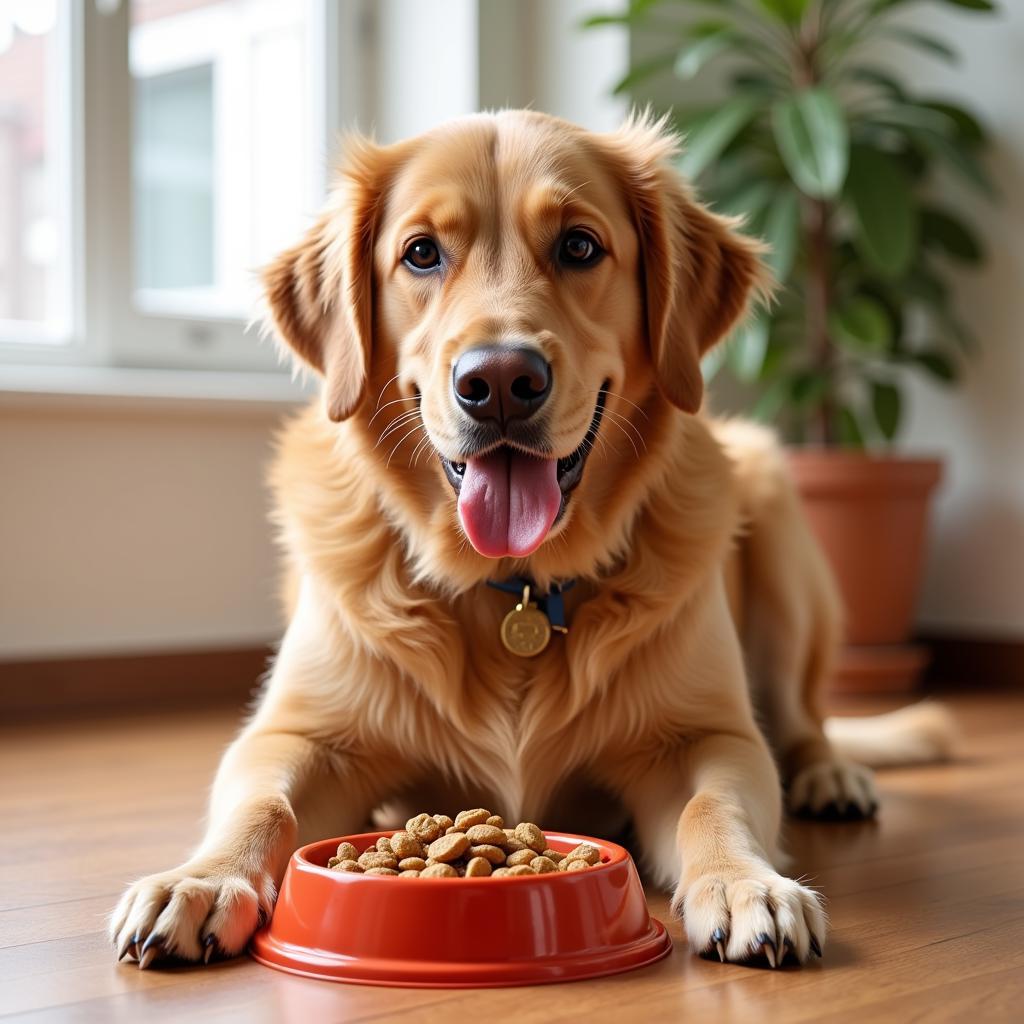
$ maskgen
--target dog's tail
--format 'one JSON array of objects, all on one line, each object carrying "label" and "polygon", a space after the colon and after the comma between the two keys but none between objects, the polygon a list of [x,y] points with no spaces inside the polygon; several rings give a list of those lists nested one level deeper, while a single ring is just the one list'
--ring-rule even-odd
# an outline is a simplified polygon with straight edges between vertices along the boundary
[{"label": "dog's tail", "polygon": [[829,717],[825,723],[825,733],[838,752],[848,759],[870,767],[880,767],[919,764],[948,760],[953,756],[958,740],[958,729],[951,713],[941,704],[925,701],[893,712],[871,717]]}]

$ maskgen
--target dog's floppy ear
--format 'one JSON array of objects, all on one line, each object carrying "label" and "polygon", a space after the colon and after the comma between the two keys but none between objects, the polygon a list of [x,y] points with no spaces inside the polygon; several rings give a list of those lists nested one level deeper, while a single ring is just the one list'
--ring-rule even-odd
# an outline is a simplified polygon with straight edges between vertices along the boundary
[{"label": "dog's floppy ear", "polygon": [[325,408],[329,417],[336,422],[351,416],[363,399],[369,374],[373,328],[373,247],[376,217],[384,181],[384,149],[355,136],[348,140],[340,176],[319,219],[298,244],[279,255],[263,272],[263,282],[273,327],[304,363],[323,375]]},{"label": "dog's floppy ear", "polygon": [[626,169],[626,191],[633,205],[640,246],[645,291],[648,339],[658,385],[667,399],[682,410],[693,413],[700,409],[703,393],[700,358],[733,327],[745,311],[753,292],[765,298],[770,291],[769,273],[761,260],[764,245],[735,231],[737,221],[714,214],[697,202],[669,161],[679,147],[677,138],[665,130],[664,123],[645,116],[634,118],[612,136]]}]

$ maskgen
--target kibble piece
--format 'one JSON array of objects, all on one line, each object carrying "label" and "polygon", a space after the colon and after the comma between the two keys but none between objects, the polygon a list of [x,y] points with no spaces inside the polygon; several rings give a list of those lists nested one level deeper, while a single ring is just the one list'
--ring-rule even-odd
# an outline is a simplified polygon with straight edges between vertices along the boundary
[{"label": "kibble piece", "polygon": [[485,824],[496,827],[500,829],[504,829],[504,819],[499,815],[492,815],[486,820]]},{"label": "kibble piece", "polygon": [[482,857],[474,857],[467,862],[465,872],[465,877],[485,877],[491,875],[492,871],[491,863],[486,859]]},{"label": "kibble piece", "polygon": [[528,864],[519,864],[519,865],[511,867],[507,869],[509,876],[535,875],[534,869]]},{"label": "kibble piece", "polygon": [[441,877],[446,877],[457,878],[458,874],[455,868],[446,863],[437,863],[428,867],[422,871],[420,877],[430,878]]},{"label": "kibble piece", "polygon": [[490,816],[490,812],[482,808],[460,811],[457,815],[454,822],[455,826],[463,831],[475,825],[485,823]]},{"label": "kibble piece", "polygon": [[405,830],[422,842],[429,843],[435,840],[443,831],[436,820],[429,815],[423,813],[412,818],[407,822]]},{"label": "kibble piece", "polygon": [[421,855],[422,843],[408,831],[401,830],[393,834],[390,840],[391,852],[400,860],[407,858]]},{"label": "kibble piece", "polygon": [[399,861],[398,866],[400,870],[405,871],[415,870],[420,872],[428,866],[425,860],[419,856],[405,857]]},{"label": "kibble piece", "polygon": [[335,868],[341,861],[343,859],[337,856],[332,856],[334,857],[329,858],[327,864],[327,868]]},{"label": "kibble piece", "polygon": [[600,853],[597,848],[590,844],[586,843],[582,843],[567,854],[565,859],[570,860],[583,860],[589,865],[597,864],[600,860]]},{"label": "kibble piece", "polygon": [[557,872],[558,868],[557,864],[544,856],[536,856],[530,863],[530,867],[538,874]]},{"label": "kibble piece", "polygon": [[351,859],[347,859],[340,861],[334,868],[334,870],[358,873],[363,873],[363,867],[357,860]]},{"label": "kibble piece", "polygon": [[583,859],[578,858],[576,859],[567,859],[559,864],[559,869],[568,872],[572,872],[589,869],[591,865]]},{"label": "kibble piece", "polygon": [[431,843],[428,852],[431,859],[444,863],[452,861],[463,855],[471,844],[467,835],[460,832],[445,835]]},{"label": "kibble piece", "polygon": [[533,850],[524,848],[524,849],[516,851],[508,855],[506,862],[509,867],[513,867],[531,863],[537,856]]},{"label": "kibble piece", "polygon": [[564,854],[553,849],[547,849],[542,852],[542,856],[543,856],[553,861],[556,865],[564,859]]},{"label": "kibble piece", "polygon": [[383,853],[372,848],[361,854],[357,862],[366,870],[378,868],[396,869],[398,863],[395,857],[391,854]]},{"label": "kibble piece", "polygon": [[466,833],[473,845],[491,845],[498,846],[506,839],[505,834],[503,830],[494,826],[483,824],[478,824],[469,828]]},{"label": "kibble piece", "polygon": [[437,821],[442,833],[446,832],[449,829],[455,824],[452,818],[447,815],[441,814],[436,814],[431,816]]},{"label": "kibble piece", "polygon": [[421,870],[407,869],[399,871],[399,877],[419,877],[421,874]]},{"label": "kibble piece", "polygon": [[393,868],[383,867],[373,867],[365,870],[364,874],[368,875],[385,876],[398,876],[399,872]]},{"label": "kibble piece", "polygon": [[445,830],[444,834],[446,835],[463,832],[463,830],[460,827],[453,825]]},{"label": "kibble piece", "polygon": [[382,835],[376,842],[376,848],[379,852],[393,855],[394,851],[392,847],[390,838]]},{"label": "kibble piece", "polygon": [[337,857],[341,860],[358,860],[359,852],[353,844],[347,841],[343,841],[338,847],[336,853]]},{"label": "kibble piece", "polygon": [[505,852],[499,846],[484,844],[471,846],[467,852],[467,856],[471,858],[479,857],[485,859],[493,865],[504,865],[506,858]]},{"label": "kibble piece", "polygon": [[494,878],[506,876],[510,874],[511,869],[504,867],[498,867],[493,870],[491,877]]},{"label": "kibble piece", "polygon": [[500,844],[507,853],[528,849],[526,845],[517,839],[514,834],[513,830],[504,829],[505,837],[504,841]]},{"label": "kibble piece", "polygon": [[541,853],[548,845],[546,838],[538,826],[532,823],[524,822],[517,825],[514,831],[514,836],[517,840],[536,852]]}]

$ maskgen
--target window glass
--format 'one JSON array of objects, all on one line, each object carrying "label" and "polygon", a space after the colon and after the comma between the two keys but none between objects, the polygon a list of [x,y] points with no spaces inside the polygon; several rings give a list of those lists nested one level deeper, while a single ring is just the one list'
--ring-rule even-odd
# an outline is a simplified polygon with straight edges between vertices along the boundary
[{"label": "window glass", "polygon": [[67,134],[64,101],[67,94],[62,76],[67,69],[60,50],[65,26],[59,24],[56,0],[0,0],[0,321],[30,321],[53,329],[55,334],[66,329],[70,311],[67,290],[67,196],[69,191],[64,164]]}]

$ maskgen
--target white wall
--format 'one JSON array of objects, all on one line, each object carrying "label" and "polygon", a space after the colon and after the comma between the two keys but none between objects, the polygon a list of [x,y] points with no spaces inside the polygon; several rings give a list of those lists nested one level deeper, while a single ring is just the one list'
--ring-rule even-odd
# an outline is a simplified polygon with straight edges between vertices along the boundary
[{"label": "white wall", "polygon": [[925,59],[915,60],[911,68],[914,87],[965,99],[985,120],[996,142],[991,167],[1003,197],[992,205],[957,186],[942,197],[975,225],[987,243],[990,261],[978,272],[959,272],[955,291],[959,312],[980,340],[980,357],[970,363],[962,388],[950,392],[915,380],[910,391],[910,416],[902,447],[912,451],[939,451],[947,457],[947,477],[937,500],[920,617],[930,627],[1016,637],[1024,636],[1024,103],[1024,2],[1006,2],[998,18],[920,9],[927,29],[947,37],[961,50],[964,59],[957,68]]}]

